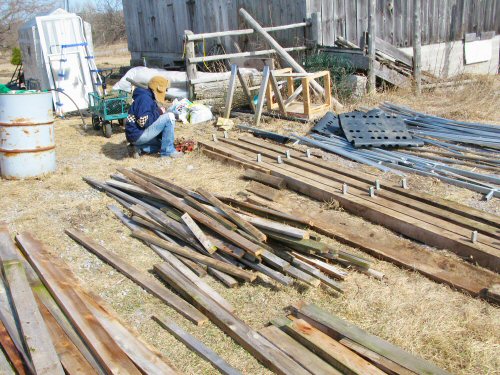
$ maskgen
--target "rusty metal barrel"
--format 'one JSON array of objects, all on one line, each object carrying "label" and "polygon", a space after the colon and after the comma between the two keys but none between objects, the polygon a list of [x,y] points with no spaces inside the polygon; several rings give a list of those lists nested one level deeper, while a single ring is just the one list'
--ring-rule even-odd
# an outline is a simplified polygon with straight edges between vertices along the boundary
[{"label": "rusty metal barrel", "polygon": [[50,92],[34,92],[28,91],[20,92],[13,91],[0,94],[0,176],[7,179],[21,179],[37,177],[55,171],[56,167],[56,162],[54,128],[54,116],[52,106],[52,96]]}]

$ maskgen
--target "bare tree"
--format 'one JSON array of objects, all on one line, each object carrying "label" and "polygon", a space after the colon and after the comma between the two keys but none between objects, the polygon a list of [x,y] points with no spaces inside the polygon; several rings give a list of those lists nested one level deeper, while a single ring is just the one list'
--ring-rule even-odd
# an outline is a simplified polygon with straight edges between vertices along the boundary
[{"label": "bare tree", "polygon": [[2,0],[0,3],[0,47],[7,48],[13,47],[17,44],[18,36],[18,28],[25,22],[35,15],[48,10],[54,6],[55,2],[51,0],[44,1],[34,0]]},{"label": "bare tree", "polygon": [[123,12],[121,0],[98,0],[94,3],[88,2],[82,5],[77,13],[86,21],[90,23],[92,27],[93,38],[95,45],[105,45],[115,43],[121,41],[126,40],[126,32]]}]

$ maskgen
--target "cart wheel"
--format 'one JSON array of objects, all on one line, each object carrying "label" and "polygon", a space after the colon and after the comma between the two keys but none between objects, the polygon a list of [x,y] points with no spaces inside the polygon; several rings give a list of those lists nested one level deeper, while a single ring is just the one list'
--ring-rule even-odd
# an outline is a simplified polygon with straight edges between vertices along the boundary
[{"label": "cart wheel", "polygon": [[106,121],[104,121],[102,125],[102,129],[103,133],[106,138],[111,138],[113,132],[112,130],[112,126],[110,122]]},{"label": "cart wheel", "polygon": [[119,125],[123,127],[125,123],[125,119],[119,119],[118,121]]},{"label": "cart wheel", "polygon": [[92,123],[94,130],[99,130],[101,127],[101,121],[99,116],[93,115],[92,118]]}]

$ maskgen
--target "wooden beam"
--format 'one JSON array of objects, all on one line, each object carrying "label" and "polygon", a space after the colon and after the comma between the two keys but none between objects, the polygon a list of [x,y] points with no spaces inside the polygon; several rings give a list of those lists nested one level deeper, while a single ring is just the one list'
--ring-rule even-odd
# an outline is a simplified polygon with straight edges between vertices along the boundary
[{"label": "wooden beam", "polygon": [[23,233],[16,236],[16,240],[26,258],[55,298],[61,308],[99,361],[109,373],[121,373],[140,374],[136,367],[125,354],[119,349],[114,341],[98,322],[85,304],[74,290],[72,283],[65,278],[62,280],[65,273],[69,271],[63,266],[54,261],[54,258],[49,256],[48,252],[40,242],[36,240],[28,233]]},{"label": "wooden beam", "polygon": [[[433,216],[448,220],[472,230],[492,236],[500,236],[500,217],[457,203],[424,193],[415,191],[411,189],[405,189],[389,181],[379,178],[381,189],[378,194],[410,207],[414,207]],[[308,158],[303,155],[302,151],[294,150],[255,138],[256,137],[238,137],[243,142],[256,146],[253,150],[273,158],[278,154],[282,154],[288,149],[293,159],[284,161],[305,170],[313,171],[318,174],[340,182],[346,182],[350,185],[358,186],[365,190],[374,184],[374,176],[360,171],[347,168],[342,166],[338,163],[326,163],[322,160],[317,158]],[[396,195],[386,194],[388,191]],[[363,181],[364,185],[358,183]]]},{"label": "wooden beam", "polygon": [[262,113],[265,99],[265,94],[267,90],[269,79],[270,73],[270,69],[268,65],[264,66],[263,74],[258,96],[258,101],[255,110],[255,114],[254,121],[253,123],[255,127],[259,126]]},{"label": "wooden beam", "polygon": [[184,196],[184,200],[190,205],[194,208],[218,221],[228,229],[233,231],[237,229],[237,225],[228,220],[218,213],[208,209],[200,202],[190,196]]},{"label": "wooden beam", "polygon": [[228,206],[215,197],[215,196],[205,189],[200,188],[196,191],[211,203],[213,206],[220,210],[220,211],[240,228],[250,235],[254,237],[260,241],[267,241],[267,236],[259,230],[249,223],[243,219],[235,212]]},{"label": "wooden beam", "polygon": [[199,223],[208,227],[237,246],[249,252],[255,256],[257,256],[262,252],[262,248],[246,239],[236,233],[229,230],[211,218],[201,213],[183,202],[168,192],[161,189],[130,171],[121,169],[121,172],[146,190],[153,193],[166,202],[181,211],[186,212],[195,220]]},{"label": "wooden beam", "polygon": [[[341,188],[333,187],[330,179],[320,177],[315,173],[295,169],[284,164],[273,164],[264,157],[262,164],[271,170],[272,174],[285,179],[289,188],[321,201],[327,201],[333,199],[339,202],[344,209],[414,239],[439,248],[445,248],[494,271],[500,270],[499,250],[491,246],[478,243],[472,243],[468,237],[440,228],[425,220],[418,219],[421,215],[417,210],[412,210],[412,216],[407,215],[408,209],[403,207],[395,208],[398,204],[380,199],[374,199],[363,193],[342,194]],[[222,152],[243,154],[252,152],[243,151],[236,147],[225,145],[224,149],[218,150]]]},{"label": "wooden beam", "polygon": [[[193,34],[188,36],[186,40],[192,41],[203,40],[212,38],[216,38],[229,36],[233,36],[248,35],[254,33],[254,29],[242,29],[238,30],[230,30],[217,32],[207,33]],[[294,28],[300,28],[309,26],[310,23],[304,22],[297,23],[270,27],[266,27],[263,29],[269,32],[287,30]]]},{"label": "wooden beam", "polygon": [[291,320],[284,318],[272,320],[273,324],[284,331],[338,370],[345,374],[357,375],[358,374],[384,375],[385,373],[380,370],[364,359],[324,333],[318,330],[302,319]]},{"label": "wooden beam", "polygon": [[244,76],[243,76],[238,67],[237,71],[237,75],[241,86],[251,108],[254,113],[256,108],[253,99],[253,97],[246,81]]},{"label": "wooden beam", "polygon": [[411,68],[413,64],[412,56],[400,50],[395,46],[381,38],[375,36],[375,41],[376,49],[392,57],[396,60],[404,64],[408,67]]},{"label": "wooden beam", "polygon": [[294,360],[298,362],[300,365],[313,374],[321,374],[325,375],[329,374],[334,375],[341,375],[342,373],[323,360],[311,351],[278,328],[278,327],[272,325],[261,329],[260,328],[259,333]]},{"label": "wooden beam", "polygon": [[27,278],[24,267],[20,261],[8,261],[3,263],[3,270],[6,281],[8,285],[9,294],[13,303],[13,307],[25,344],[28,349],[33,366],[37,374],[57,374],[64,375],[64,371],[61,364],[45,322],[38,308]]},{"label": "wooden beam", "polygon": [[284,180],[280,178],[276,178],[276,177],[266,173],[262,173],[258,171],[251,169],[246,169],[244,173],[244,178],[256,181],[280,190],[286,187],[286,184]]},{"label": "wooden beam", "polygon": [[295,375],[309,374],[309,372],[299,370],[301,367],[291,359],[253,330],[241,320],[235,317],[230,313],[201,292],[201,291],[190,283],[185,283],[183,279],[178,278],[177,273],[173,268],[166,268],[165,276],[169,278],[169,282],[175,289],[180,290],[191,296],[192,303],[209,317],[213,323],[232,338],[258,360],[271,370],[280,375],[297,374]]},{"label": "wooden beam", "polygon": [[115,254],[109,251],[82,233],[74,229],[69,229],[65,231],[67,235],[91,252],[103,261],[107,263],[147,291],[175,310],[183,316],[197,325],[204,324],[207,320],[201,313],[166,288],[159,282],[153,278],[148,276],[125,261]]},{"label": "wooden beam", "polygon": [[216,269],[234,276],[246,281],[253,282],[257,276],[249,272],[216,259],[197,253],[194,251],[166,241],[148,234],[142,231],[134,231],[131,235],[150,244],[153,244],[174,253],[207,265]]},{"label": "wooden beam", "polygon": [[66,373],[70,375],[85,374],[93,375],[97,373],[91,365],[90,365],[57,322],[45,306],[39,300],[38,306],[49,332],[62,365]]},{"label": "wooden beam", "polygon": [[282,113],[286,115],[286,110],[279,86],[277,81],[272,71],[269,72],[270,76],[269,79],[276,99],[278,104],[279,109]]},{"label": "wooden beam", "polygon": [[224,156],[220,156],[220,155],[207,149],[201,149],[202,153],[206,156],[212,159],[222,161],[226,164],[235,167],[247,169],[253,169],[259,171],[263,173],[268,173],[268,170],[265,169],[258,166],[255,166],[250,163],[245,162],[234,158]]},{"label": "wooden beam", "polygon": [[213,351],[196,338],[185,331],[173,321],[165,317],[152,316],[157,323],[185,345],[201,357],[211,363],[214,368],[215,368],[221,373],[225,375],[238,375],[242,373],[232,367]]},{"label": "wooden beam", "polygon": [[250,192],[258,196],[271,201],[276,201],[280,196],[280,194],[279,190],[277,190],[268,186],[262,184],[258,182],[252,181],[247,185],[245,189]]},{"label": "wooden beam", "polygon": [[363,346],[356,343],[351,340],[346,338],[343,338],[339,340],[340,343],[364,358],[371,362],[376,366],[383,371],[388,374],[395,375],[414,375],[415,373],[407,369],[368,349]]},{"label": "wooden beam", "polygon": [[[362,235],[346,225],[337,225],[330,219],[318,223],[298,208],[289,217],[302,218],[304,223],[308,223],[314,230],[354,247],[359,248],[379,258],[390,261],[407,269],[415,270],[436,281],[445,283],[475,296],[483,295],[486,290],[498,281],[498,275],[493,273],[453,259],[422,247],[407,246],[404,241],[395,246],[391,240],[379,239],[375,241]],[[269,209],[234,200],[226,200],[234,204],[247,205],[249,210],[266,215]],[[454,205],[448,206],[448,202],[438,201],[439,207],[444,209],[449,208],[451,212],[461,213],[463,205]],[[208,143],[199,143],[204,147],[208,147],[218,152],[222,155],[226,152],[226,148],[215,147]],[[472,276],[467,278],[461,277],[465,274]],[[421,200],[432,199],[425,196]],[[328,199],[324,196],[321,200]],[[307,184],[308,180],[303,182]]]},{"label": "wooden beam", "polygon": [[190,214],[184,213],[181,218],[186,225],[204,248],[209,254],[213,254],[217,249],[207,237],[200,228],[189,215]]},{"label": "wooden beam", "polygon": [[199,288],[208,296],[225,308],[227,310],[233,313],[236,309],[217,292],[204,281],[195,274],[186,266],[173,254],[166,250],[159,247],[155,245],[150,245],[157,255],[167,262],[179,272],[188,279],[195,285]]},{"label": "wooden beam", "polygon": [[327,312],[312,304],[308,305],[300,305],[294,306],[294,315],[301,319],[305,319],[310,324],[327,335],[334,337],[339,335],[347,338],[375,352],[415,373],[422,373],[441,375],[448,375],[448,373],[431,363],[413,355],[394,345],[384,340],[365,331],[358,327]]},{"label": "wooden beam", "polygon": [[114,313],[112,313],[101,298],[95,294],[84,291],[76,285],[79,295],[89,308],[92,313],[121,349],[129,357],[142,373],[147,374],[158,374],[173,375],[178,373],[165,360],[157,350],[147,344],[139,338],[139,334],[126,327]]},{"label": "wooden beam", "polygon": [[224,113],[224,118],[230,119],[230,116],[233,99],[234,93],[236,86],[237,73],[238,67],[236,64],[232,64],[231,67],[231,75],[229,81],[226,97]]},{"label": "wooden beam", "polygon": [[[17,349],[15,344],[10,336],[1,319],[0,320],[0,346],[10,363],[13,367],[18,375],[25,375],[27,374],[26,370],[24,366],[22,355]],[[1,371],[1,365],[0,368]]]}]

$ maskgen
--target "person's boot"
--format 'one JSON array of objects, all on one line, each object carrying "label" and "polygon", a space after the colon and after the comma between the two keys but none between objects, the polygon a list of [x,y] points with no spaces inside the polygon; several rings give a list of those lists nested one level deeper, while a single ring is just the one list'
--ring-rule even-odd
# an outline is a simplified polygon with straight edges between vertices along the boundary
[{"label": "person's boot", "polygon": [[136,159],[140,158],[140,153],[137,147],[132,144],[128,144],[127,147],[129,157]]}]

